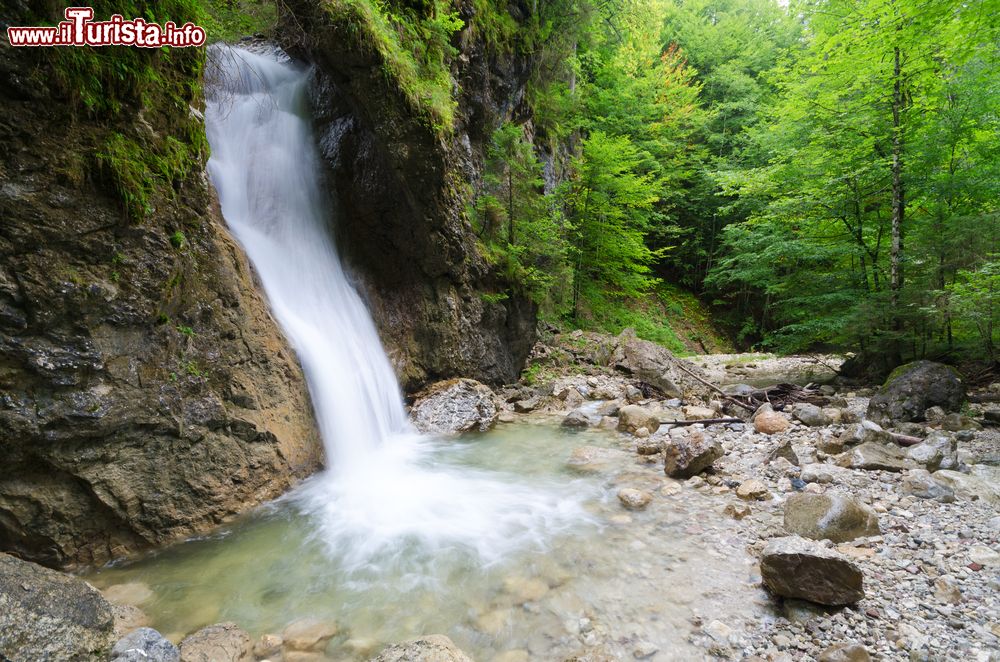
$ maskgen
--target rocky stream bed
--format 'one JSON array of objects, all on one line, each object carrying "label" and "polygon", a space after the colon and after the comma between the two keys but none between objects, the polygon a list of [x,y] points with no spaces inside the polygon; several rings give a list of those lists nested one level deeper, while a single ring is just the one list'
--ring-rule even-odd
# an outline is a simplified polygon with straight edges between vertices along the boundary
[{"label": "rocky stream bed", "polygon": [[[1000,660],[1000,438],[990,404],[920,407],[918,421],[894,421],[884,396],[870,389],[825,384],[810,390],[819,404],[766,405],[751,415],[735,402],[746,389],[770,381],[778,364],[790,375],[825,381],[832,376],[831,359],[744,356],[681,362],[644,340],[578,335],[558,338],[534,350],[541,377],[496,392],[470,379],[443,383],[418,396],[410,413],[418,427],[442,436],[436,461],[536,475],[573,489],[587,510],[578,527],[555,533],[547,544],[478,570],[454,564],[436,585],[409,584],[404,572],[384,586],[357,589],[324,586],[319,557],[290,551],[308,539],[273,510],[208,537],[87,576],[104,597],[83,583],[5,556],[1,599],[7,615],[0,652],[16,643],[44,659],[83,659],[117,640],[111,660],[272,660],[574,661],[731,659],[756,660]],[[931,386],[916,381],[900,401],[912,409],[929,395],[948,400],[948,373],[932,373]],[[21,595],[36,592],[57,597],[33,603]],[[283,566],[262,560],[292,553]],[[293,585],[294,601],[278,588]]]}]

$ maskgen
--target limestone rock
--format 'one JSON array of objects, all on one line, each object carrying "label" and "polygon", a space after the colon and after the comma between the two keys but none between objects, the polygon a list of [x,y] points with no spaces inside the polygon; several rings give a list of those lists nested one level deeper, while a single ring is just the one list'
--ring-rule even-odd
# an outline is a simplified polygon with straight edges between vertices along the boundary
[{"label": "limestone rock", "polygon": [[955,494],[953,489],[934,480],[930,472],[924,469],[911,469],[904,473],[901,484],[901,492],[905,495],[911,495],[923,499],[933,499],[943,503],[955,502]]},{"label": "limestone rock", "polygon": [[795,466],[799,465],[800,461],[790,441],[784,440],[773,450],[768,455],[768,462],[774,462],[780,458],[786,460],[791,464]]},{"label": "limestone rock", "polygon": [[252,662],[254,658],[252,651],[253,644],[250,635],[234,623],[228,622],[213,625],[203,628],[183,639],[180,644],[181,662]]},{"label": "limestone rock", "polygon": [[647,507],[652,499],[652,495],[648,492],[633,488],[624,488],[619,490],[617,496],[622,505],[627,509],[632,510],[641,510]]},{"label": "limestone rock", "polygon": [[626,405],[619,410],[619,417],[618,430],[633,433],[640,428],[645,428],[651,433],[656,432],[660,425],[658,418],[653,412],[646,408],[638,405]]},{"label": "limestone rock", "polygon": [[656,388],[668,397],[679,398],[707,399],[709,392],[707,387],[676,366],[681,363],[689,371],[701,375],[700,369],[676,357],[664,347],[656,343],[638,338],[633,329],[625,329],[618,337],[610,358],[610,365]]},{"label": "limestone rock", "polygon": [[488,386],[472,379],[460,378],[435,383],[417,395],[410,413],[411,418],[416,428],[422,433],[448,435],[471,431],[486,431],[493,427],[497,420],[501,406],[498,398]]},{"label": "limestone rock", "polygon": [[878,393],[870,399],[867,414],[868,418],[882,425],[886,425],[895,422],[923,420],[926,409],[937,405],[947,412],[959,410],[966,399],[966,388],[954,369],[942,364],[923,360],[908,364],[894,370]]},{"label": "limestone rock", "polygon": [[281,636],[285,649],[299,651],[321,651],[330,639],[337,635],[340,627],[334,622],[309,618],[305,618],[293,622],[284,629]]},{"label": "limestone rock", "polygon": [[1000,509],[1000,467],[991,467],[983,465],[973,465],[969,474],[951,470],[940,470],[931,474],[935,481],[952,489],[957,496],[972,500],[981,500],[995,507]]},{"label": "limestone rock", "polygon": [[[890,436],[880,425],[872,421],[865,420],[847,428],[841,435],[838,440],[842,449],[853,447],[867,442],[887,444],[892,442]],[[830,449],[823,448],[826,452],[837,453],[842,451]]]},{"label": "limestone rock", "polygon": [[830,646],[822,651],[817,658],[817,662],[870,662],[872,658],[865,647],[856,643],[843,643]]},{"label": "limestone rock", "polygon": [[851,604],[864,597],[863,576],[858,566],[837,552],[818,543],[798,536],[770,539],[763,552],[760,563],[763,584],[774,594],[788,598],[797,598],[825,605],[836,606]]},{"label": "limestone rock", "polygon": [[662,438],[656,437],[645,438],[639,439],[637,443],[637,454],[646,456],[655,455],[664,451],[664,443]]},{"label": "limestone rock", "polygon": [[539,407],[541,398],[537,395],[521,400],[515,401],[513,405],[515,411],[519,413],[527,413],[533,411]]},{"label": "limestone rock", "polygon": [[742,482],[737,488],[736,493],[739,498],[750,501],[760,501],[767,500],[771,498],[770,492],[765,484],[759,480],[752,479]]},{"label": "limestone rock", "polygon": [[856,469],[871,470],[881,470],[893,472],[899,472],[918,467],[916,463],[908,458],[902,450],[896,447],[870,442],[866,442],[855,448],[847,451],[836,459],[840,466]]},{"label": "limestone rock", "polygon": [[763,405],[755,414],[753,418],[754,429],[759,433],[771,435],[786,431],[790,426],[790,420],[783,414],[775,411],[768,405]]},{"label": "limestone rock", "polygon": [[590,426],[590,420],[584,412],[578,409],[575,409],[566,415],[561,422],[561,426],[565,428],[578,429],[583,429]]},{"label": "limestone rock", "polygon": [[55,660],[71,662],[87,662],[98,659],[105,659],[112,646],[114,624],[111,606],[97,590],[82,580],[0,553],[0,658],[12,662],[37,662],[41,660]]},{"label": "limestone rock", "polygon": [[696,405],[687,405],[681,408],[686,420],[704,420],[714,418],[717,416],[717,412],[709,407],[704,407]]},{"label": "limestone rock", "polygon": [[723,456],[724,450],[718,441],[700,432],[691,432],[688,436],[671,439],[665,446],[664,454],[665,458],[665,474],[674,478],[687,478],[696,475],[711,466],[713,462]]},{"label": "limestone rock", "polygon": [[114,646],[111,653],[111,662],[180,662],[180,650],[157,631],[148,627],[142,627],[131,632],[119,640]]},{"label": "limestone rock", "polygon": [[743,519],[751,514],[751,510],[749,506],[741,503],[728,503],[722,513],[734,519],[739,520]]},{"label": "limestone rock", "polygon": [[792,413],[795,418],[804,424],[811,427],[819,427],[831,424],[830,417],[819,407],[815,405],[807,403],[796,404],[792,409]]},{"label": "limestone rock", "polygon": [[880,535],[878,517],[871,509],[853,499],[835,492],[829,492],[824,494],[814,494],[802,493],[789,496],[784,507],[784,527],[788,533],[816,540],[828,539],[836,543],[849,541],[855,538]]},{"label": "limestone rock", "polygon": [[381,653],[371,660],[371,662],[472,662],[471,658],[464,653],[447,637],[443,635],[428,635],[390,646],[384,649]]}]

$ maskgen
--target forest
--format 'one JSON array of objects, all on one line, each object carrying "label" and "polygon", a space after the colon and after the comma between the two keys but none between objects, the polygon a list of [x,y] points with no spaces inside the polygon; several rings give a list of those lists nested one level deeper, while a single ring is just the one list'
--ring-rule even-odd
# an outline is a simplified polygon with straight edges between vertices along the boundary
[{"label": "forest", "polygon": [[494,133],[489,171],[475,197],[474,217],[483,246],[541,306],[545,315],[583,326],[614,327],[642,321],[636,301],[655,295],[661,282],[680,284],[706,300],[742,345],[792,353],[822,348],[858,351],[870,367],[884,371],[913,358],[950,355],[996,361],[1000,317],[997,202],[1000,191],[1000,87],[997,3],[942,0],[791,1],[786,7],[769,0],[665,0],[654,2],[543,3],[538,31],[543,61],[529,89],[534,125],[508,123]]}]

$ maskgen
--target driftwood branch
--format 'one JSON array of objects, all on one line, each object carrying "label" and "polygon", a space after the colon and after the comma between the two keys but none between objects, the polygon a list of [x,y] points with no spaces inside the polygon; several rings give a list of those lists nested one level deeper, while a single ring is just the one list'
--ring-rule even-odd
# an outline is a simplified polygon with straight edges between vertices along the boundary
[{"label": "driftwood branch", "polygon": [[717,418],[697,420],[671,421],[666,421],[662,424],[667,425],[682,426],[698,424],[706,424],[704,425],[731,423],[744,423],[743,419],[732,417],[727,417],[725,418]]},{"label": "driftwood branch", "polygon": [[756,411],[756,407],[753,407],[734,398],[726,394],[722,389],[702,378],[690,370],[686,368],[679,362],[676,363],[677,367],[704,385],[721,395],[724,399],[745,409],[751,412]]},{"label": "driftwood branch", "polygon": [[913,446],[922,443],[924,440],[918,437],[889,432],[890,439],[901,446]]}]

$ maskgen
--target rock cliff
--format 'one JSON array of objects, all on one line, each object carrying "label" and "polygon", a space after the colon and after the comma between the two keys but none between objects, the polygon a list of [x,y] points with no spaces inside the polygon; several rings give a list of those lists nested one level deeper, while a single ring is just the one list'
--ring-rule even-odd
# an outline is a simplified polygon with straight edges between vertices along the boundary
[{"label": "rock cliff", "polygon": [[[320,466],[321,449],[303,376],[255,283],[251,268],[223,224],[204,172],[204,138],[199,115],[202,51],[146,54],[104,48],[99,57],[84,49],[17,49],[0,47],[0,549],[53,566],[98,562],[209,528],[257,503],[276,496]],[[129,81],[120,91],[100,79],[113,62]],[[80,99],[93,84],[91,76],[103,85],[102,97]],[[25,12],[13,19],[39,20]]]},{"label": "rock cliff", "polygon": [[530,301],[515,294],[498,303],[481,293],[507,290],[506,282],[480,257],[474,233],[465,216],[471,184],[479,178],[485,144],[498,124],[526,111],[522,100],[531,65],[526,56],[492,50],[474,29],[477,21],[472,2],[456,4],[465,26],[452,40],[458,50],[450,72],[459,91],[453,125],[436,126],[420,113],[390,72],[392,67],[364,29],[363,18],[352,13],[349,3],[297,0],[287,3],[286,34],[289,50],[315,63],[318,69],[313,98],[321,149],[330,167],[330,178],[339,208],[334,222],[341,246],[363,292],[405,390],[412,391],[432,380],[462,376],[492,383],[515,381],[534,343],[536,309]]}]

